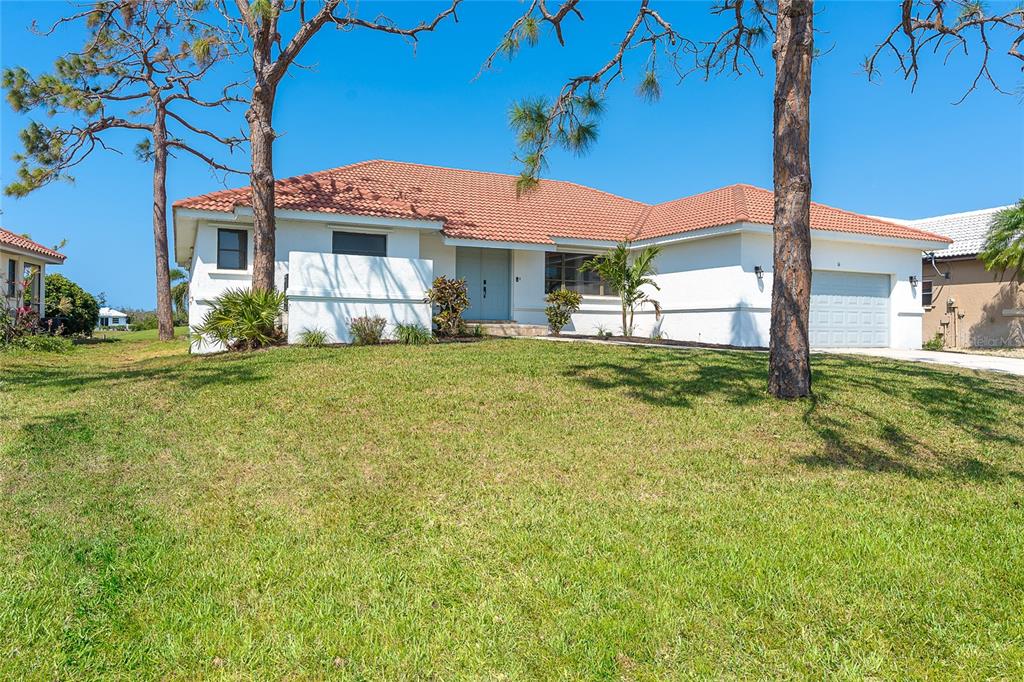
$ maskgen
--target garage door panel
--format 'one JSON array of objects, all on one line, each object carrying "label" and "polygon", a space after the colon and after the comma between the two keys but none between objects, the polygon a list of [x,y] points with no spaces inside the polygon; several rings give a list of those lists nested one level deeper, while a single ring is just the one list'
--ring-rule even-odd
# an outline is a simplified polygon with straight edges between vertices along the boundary
[{"label": "garage door panel", "polygon": [[813,273],[812,282],[809,339],[813,347],[888,347],[889,331],[889,293],[890,285],[889,276],[863,273],[843,273],[823,271]]}]

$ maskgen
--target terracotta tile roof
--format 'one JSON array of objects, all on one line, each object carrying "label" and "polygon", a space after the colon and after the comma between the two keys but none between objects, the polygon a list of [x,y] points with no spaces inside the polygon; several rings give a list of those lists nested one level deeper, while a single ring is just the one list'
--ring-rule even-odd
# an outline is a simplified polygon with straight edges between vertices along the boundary
[{"label": "terracotta tile roof", "polygon": [[11,246],[19,249],[36,253],[59,260],[63,262],[67,256],[59,252],[41,245],[27,238],[0,227],[0,244]]},{"label": "terracotta tile roof", "polygon": [[[772,223],[772,192],[747,185],[736,185],[653,206],[569,182],[543,179],[534,190],[517,199],[513,176],[399,162],[373,160],[277,181],[276,209],[368,216],[442,220],[448,237],[482,240],[550,244],[553,237],[616,241],[629,238],[648,238],[738,222]],[[915,239],[940,238],[911,228],[812,203],[812,228]],[[175,202],[174,207],[231,213],[236,206],[251,206],[251,189],[245,188],[220,191]]]}]

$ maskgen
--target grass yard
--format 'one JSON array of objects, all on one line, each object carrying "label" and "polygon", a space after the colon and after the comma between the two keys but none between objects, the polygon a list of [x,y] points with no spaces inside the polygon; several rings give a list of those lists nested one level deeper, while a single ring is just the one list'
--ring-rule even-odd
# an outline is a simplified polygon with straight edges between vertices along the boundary
[{"label": "grass yard", "polygon": [[816,402],[774,402],[763,393],[767,354],[616,347],[514,340],[423,347],[289,348],[240,356],[188,357],[184,341],[135,340],[81,347],[63,357],[20,352],[0,356],[0,679],[413,678],[465,679],[862,678],[1024,678],[1024,387],[1020,379],[864,358],[816,357]]}]

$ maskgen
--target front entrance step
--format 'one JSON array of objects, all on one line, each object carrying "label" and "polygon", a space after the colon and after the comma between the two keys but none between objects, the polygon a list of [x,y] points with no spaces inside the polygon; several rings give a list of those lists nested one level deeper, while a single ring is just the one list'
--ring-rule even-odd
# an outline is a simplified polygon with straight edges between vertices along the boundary
[{"label": "front entrance step", "polygon": [[484,335],[502,337],[541,336],[546,336],[550,331],[546,325],[526,324],[517,323],[513,321],[466,321],[467,327],[472,328],[479,325]]}]

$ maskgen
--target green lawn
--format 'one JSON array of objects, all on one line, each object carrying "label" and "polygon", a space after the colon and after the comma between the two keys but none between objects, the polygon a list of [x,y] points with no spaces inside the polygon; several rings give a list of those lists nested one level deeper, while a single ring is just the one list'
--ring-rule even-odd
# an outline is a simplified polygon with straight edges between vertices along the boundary
[{"label": "green lawn", "polygon": [[865,678],[1024,677],[1024,391],[1021,380],[864,358],[816,357],[816,402],[778,402],[765,397],[766,354],[629,348],[514,340],[423,347],[289,348],[240,356],[188,357],[185,343],[143,340],[85,346],[61,357],[19,352],[0,356],[0,679],[288,678],[461,679]]}]

